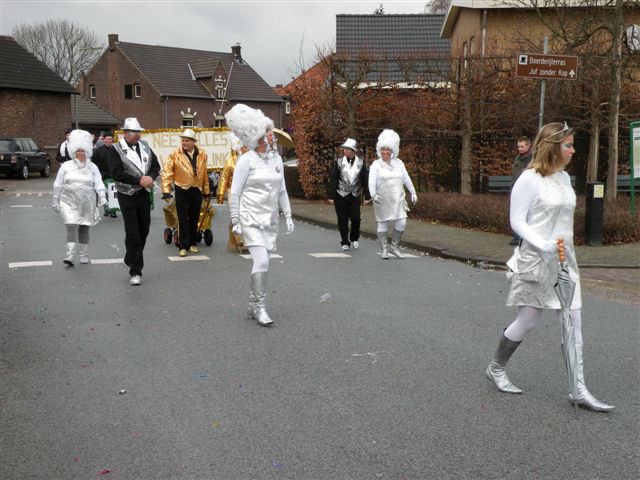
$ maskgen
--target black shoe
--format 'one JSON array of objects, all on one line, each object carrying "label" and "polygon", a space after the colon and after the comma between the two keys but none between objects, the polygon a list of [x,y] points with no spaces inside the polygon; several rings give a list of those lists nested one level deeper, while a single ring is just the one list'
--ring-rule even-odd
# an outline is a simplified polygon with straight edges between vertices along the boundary
[{"label": "black shoe", "polygon": [[111,212],[110,215],[111,218],[118,218],[116,212]]},{"label": "black shoe", "polygon": [[509,244],[513,246],[519,245],[520,242],[521,241],[515,238],[512,238],[512,239]]},{"label": "black shoe", "polygon": [[107,217],[111,215],[108,211],[105,211],[104,214],[105,217]]}]

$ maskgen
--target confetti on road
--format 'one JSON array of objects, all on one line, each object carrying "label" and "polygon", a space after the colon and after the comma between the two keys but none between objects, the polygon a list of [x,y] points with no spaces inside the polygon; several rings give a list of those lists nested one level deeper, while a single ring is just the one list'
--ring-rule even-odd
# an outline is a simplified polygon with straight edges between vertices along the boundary
[{"label": "confetti on road", "polygon": [[97,474],[99,476],[106,475],[111,473],[111,470],[107,468],[101,470],[99,470]]},{"label": "confetti on road", "polygon": [[322,303],[329,301],[331,298],[331,294],[327,292],[328,293],[323,294],[319,299],[319,302]]}]

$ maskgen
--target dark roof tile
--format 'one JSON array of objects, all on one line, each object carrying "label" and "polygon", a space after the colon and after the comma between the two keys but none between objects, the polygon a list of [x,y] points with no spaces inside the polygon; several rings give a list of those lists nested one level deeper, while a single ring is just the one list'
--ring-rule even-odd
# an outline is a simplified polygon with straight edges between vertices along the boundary
[{"label": "dark roof tile", "polygon": [[[80,124],[91,125],[120,125],[122,120],[100,106],[90,99],[81,95],[71,95],[71,117],[74,124],[76,121]],[[76,108],[77,110],[77,118],[76,115]]]},{"label": "dark roof tile", "polygon": [[74,88],[68,83],[20,45],[10,36],[0,36],[0,88],[7,88],[65,93],[75,93]]}]

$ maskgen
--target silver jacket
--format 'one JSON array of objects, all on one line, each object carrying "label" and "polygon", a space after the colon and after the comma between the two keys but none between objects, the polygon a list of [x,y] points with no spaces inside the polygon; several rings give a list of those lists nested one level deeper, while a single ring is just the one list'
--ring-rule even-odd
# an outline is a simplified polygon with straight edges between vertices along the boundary
[{"label": "silver jacket", "polygon": [[[140,159],[136,152],[129,147],[123,138],[118,142],[113,144],[113,147],[120,157],[126,173],[132,176],[139,177],[148,174],[152,163],[151,149],[147,143],[141,140],[139,141],[141,157]],[[136,185],[116,181],[116,188],[119,194],[132,195],[140,191],[143,187]]]},{"label": "silver jacket", "polygon": [[337,192],[340,196],[345,197],[351,193],[354,197],[359,197],[362,192],[362,188],[360,176],[364,165],[363,160],[355,156],[353,166],[350,166],[347,158],[343,157],[338,163],[339,174]]},{"label": "silver jacket", "polygon": [[97,166],[88,160],[83,164],[75,159],[63,163],[60,167],[54,183],[53,202],[60,205],[60,211],[64,224],[69,224],[93,226],[102,218],[96,204],[96,193],[102,202],[106,199],[104,184]]},{"label": "silver jacket", "polygon": [[[573,226],[576,197],[567,174],[563,173],[540,178],[540,191],[529,209],[526,223],[539,235],[545,239],[554,240],[563,237],[570,278],[577,283],[571,309],[581,309],[581,297],[580,278],[573,241]],[[515,248],[513,256],[508,260],[507,265],[510,269],[506,276],[511,279],[511,286],[507,300],[507,306],[526,305],[546,309],[561,309],[560,303],[553,288],[557,280],[558,262],[558,254],[541,252],[523,238],[520,246]]]}]

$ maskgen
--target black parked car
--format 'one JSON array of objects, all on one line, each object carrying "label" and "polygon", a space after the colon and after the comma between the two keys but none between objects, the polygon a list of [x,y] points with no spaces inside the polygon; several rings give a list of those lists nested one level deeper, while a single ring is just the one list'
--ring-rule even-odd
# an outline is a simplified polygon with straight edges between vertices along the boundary
[{"label": "black parked car", "polygon": [[27,179],[30,172],[40,172],[42,177],[49,177],[51,173],[51,163],[50,156],[45,152],[39,150],[35,142],[30,138],[0,138],[0,173],[4,173],[10,176],[16,175],[22,179]]}]

